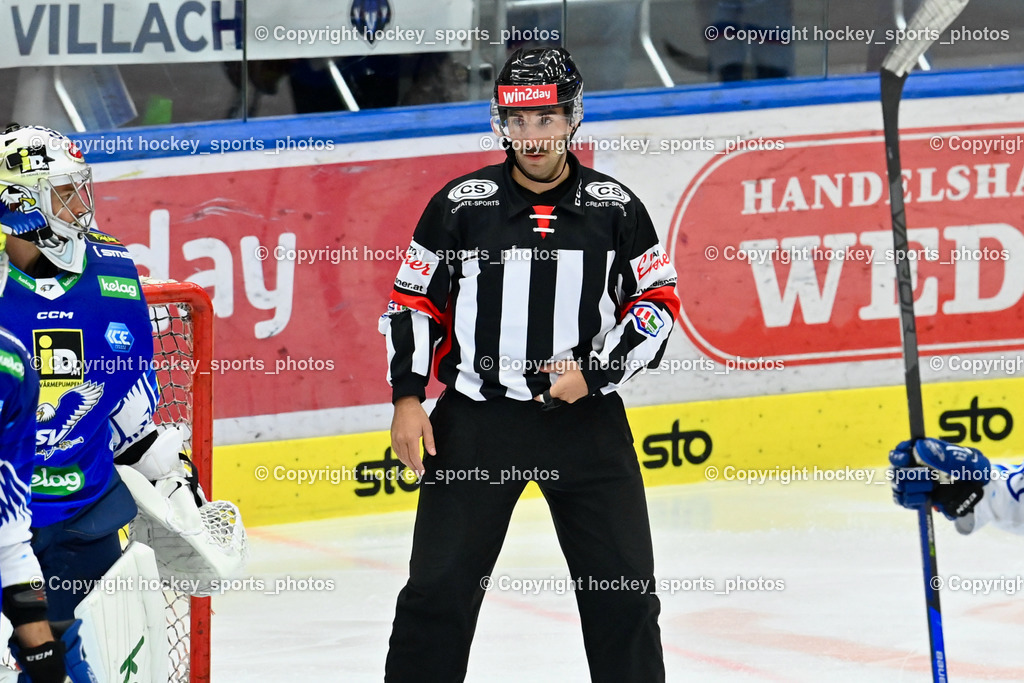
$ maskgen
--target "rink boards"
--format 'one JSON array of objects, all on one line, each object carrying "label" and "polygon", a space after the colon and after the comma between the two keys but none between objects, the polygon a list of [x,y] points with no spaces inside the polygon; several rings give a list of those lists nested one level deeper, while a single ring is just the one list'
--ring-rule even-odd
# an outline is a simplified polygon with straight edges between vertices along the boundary
[{"label": "rink boards", "polygon": [[[885,482],[888,449],[908,435],[905,395],[902,386],[740,398],[636,408],[628,410],[641,469],[647,486],[727,480],[737,486],[760,486],[767,482],[830,481],[857,481],[876,486]],[[215,475],[218,496],[237,501],[249,525],[273,524],[348,515],[361,515],[415,508],[418,484],[390,452],[388,431],[362,434],[219,447],[216,452]],[[932,384],[924,388],[927,432],[981,448],[994,459],[1009,462],[1024,450],[1024,436],[1013,425],[1019,419],[1024,377],[972,382]],[[556,472],[535,471],[507,476],[551,478]],[[889,500],[888,482],[878,488],[879,500]],[[540,490],[530,483],[526,496],[538,496]]]}]

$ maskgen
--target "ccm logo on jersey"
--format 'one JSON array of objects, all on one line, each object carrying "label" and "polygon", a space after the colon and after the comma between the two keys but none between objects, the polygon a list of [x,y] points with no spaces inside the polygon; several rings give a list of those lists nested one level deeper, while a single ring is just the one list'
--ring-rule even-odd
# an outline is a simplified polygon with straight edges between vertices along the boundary
[{"label": "ccm logo on jersey", "polygon": [[614,182],[592,182],[585,187],[586,192],[596,199],[603,201],[612,201],[625,204],[630,201],[630,197],[621,186]]},{"label": "ccm logo on jersey", "polygon": [[55,319],[72,319],[74,314],[72,311],[39,311],[36,317],[38,320]]},{"label": "ccm logo on jersey", "polygon": [[498,189],[498,185],[493,181],[485,179],[471,179],[461,183],[450,190],[447,196],[450,201],[455,202],[459,202],[472,199],[481,199],[489,197],[496,193]]}]

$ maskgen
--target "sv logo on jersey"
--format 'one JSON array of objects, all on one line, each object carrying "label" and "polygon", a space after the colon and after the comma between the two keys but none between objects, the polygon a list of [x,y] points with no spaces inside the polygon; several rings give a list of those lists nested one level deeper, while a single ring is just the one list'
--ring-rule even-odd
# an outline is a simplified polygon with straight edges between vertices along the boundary
[{"label": "sv logo on jersey", "polygon": [[66,450],[85,440],[81,437],[68,440],[68,436],[78,422],[96,406],[103,394],[103,385],[92,381],[87,381],[62,394],[55,405],[47,402],[41,402],[36,412],[38,426],[36,434],[37,454],[48,460],[57,450]]}]

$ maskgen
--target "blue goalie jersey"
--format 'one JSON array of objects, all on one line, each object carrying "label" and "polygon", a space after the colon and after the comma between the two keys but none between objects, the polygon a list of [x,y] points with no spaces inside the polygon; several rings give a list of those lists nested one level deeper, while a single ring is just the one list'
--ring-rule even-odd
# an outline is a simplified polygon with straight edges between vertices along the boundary
[{"label": "blue goalie jersey", "polygon": [[33,469],[35,430],[35,415],[38,392],[38,380],[24,346],[10,333],[0,327],[0,548],[27,541],[29,537],[29,484]]},{"label": "blue goalie jersey", "polygon": [[152,429],[152,413],[159,394],[152,366],[153,346],[151,327],[137,272],[128,250],[113,237],[97,232],[89,232],[85,268],[81,275],[63,272],[56,277],[34,279],[12,266],[7,286],[0,301],[0,323],[22,341],[32,354],[40,385],[35,444],[35,464],[31,482],[33,526],[43,527],[68,518],[103,495],[115,475],[112,458]]}]

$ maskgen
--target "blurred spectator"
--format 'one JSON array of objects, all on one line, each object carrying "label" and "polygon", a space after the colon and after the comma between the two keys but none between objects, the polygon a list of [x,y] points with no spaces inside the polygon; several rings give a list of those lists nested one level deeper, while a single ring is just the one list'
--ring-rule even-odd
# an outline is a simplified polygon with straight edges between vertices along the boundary
[{"label": "blurred spectator", "polygon": [[[563,46],[570,50],[586,79],[585,86],[588,92],[623,89],[629,74],[633,44],[637,37],[638,25],[639,0],[594,0],[587,2],[569,2],[567,10],[568,30],[562,30],[562,3],[555,1],[537,6],[517,9],[510,1],[506,29],[511,33],[507,45],[509,54],[521,47],[546,47]],[[521,40],[519,36],[558,36],[547,40]]]},{"label": "blurred spectator", "polygon": [[[335,58],[336,64],[360,110],[394,106],[461,101],[466,98],[466,68],[456,64],[448,53],[424,53],[420,54],[389,54],[341,57]],[[346,110],[346,106],[330,73],[327,58],[264,61],[254,60],[249,61],[248,79],[251,87],[247,109],[248,116],[257,116],[260,97],[278,95],[282,79],[287,79],[296,114],[315,113]],[[238,92],[241,88],[242,69],[239,61],[224,64],[229,79]],[[235,118],[238,112],[233,108],[228,117]]]},{"label": "blurred spectator", "polygon": [[711,73],[721,81],[738,81],[748,77],[747,68],[748,62],[753,67],[753,78],[786,78],[794,73],[794,44],[789,40],[787,45],[778,40],[748,41],[728,38],[737,30],[752,31],[776,29],[776,35],[793,27],[792,0],[700,0],[702,15],[707,17],[704,35],[709,45],[709,66]]}]

